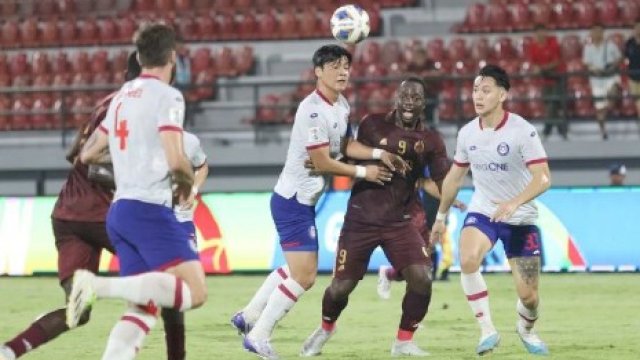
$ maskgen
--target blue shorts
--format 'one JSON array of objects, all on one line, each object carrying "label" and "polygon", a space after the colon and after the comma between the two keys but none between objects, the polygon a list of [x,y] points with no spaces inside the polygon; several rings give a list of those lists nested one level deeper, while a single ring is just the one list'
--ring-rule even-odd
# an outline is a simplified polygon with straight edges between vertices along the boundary
[{"label": "blue shorts", "polygon": [[197,239],[195,225],[193,221],[185,221],[181,222],[179,221],[180,226],[189,234],[189,238],[190,240],[193,244],[196,249],[197,247]]},{"label": "blue shorts", "polygon": [[106,223],[108,235],[117,253],[120,264],[120,274],[124,276],[153,271],[161,271],[186,261],[199,260],[198,254],[185,227],[178,222],[172,209],[164,206],[126,199],[120,199],[112,204],[107,215]]},{"label": "blue shorts", "polygon": [[315,224],[315,207],[299,203],[294,195],[291,199],[287,199],[274,192],[271,198],[271,212],[279,237],[281,246],[283,251],[318,251],[317,230]]},{"label": "blue shorts", "polygon": [[478,213],[468,213],[464,222],[463,227],[474,227],[478,229],[488,237],[493,247],[499,238],[503,244],[507,258],[541,256],[541,237],[539,228],[535,225],[512,225],[502,222],[491,222],[489,217]]}]

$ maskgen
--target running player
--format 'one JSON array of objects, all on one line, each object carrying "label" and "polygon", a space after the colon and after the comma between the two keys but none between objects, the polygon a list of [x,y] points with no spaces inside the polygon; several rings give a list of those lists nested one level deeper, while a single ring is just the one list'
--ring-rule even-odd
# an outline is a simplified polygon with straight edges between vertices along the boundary
[{"label": "running player", "polygon": [[81,315],[95,298],[120,298],[131,302],[128,310],[112,330],[103,359],[133,359],[150,329],[155,325],[159,307],[175,309],[182,311],[201,306],[207,299],[203,268],[189,234],[179,223],[172,209],[172,200],[175,193],[180,205],[184,205],[192,192],[194,177],[191,165],[184,155],[182,128],[184,117],[184,99],[181,93],[169,85],[176,56],[175,32],[171,27],[161,24],[144,25],[136,35],[135,42],[143,72],[136,80],[127,82],[113,99],[105,119],[84,146],[80,156],[84,163],[100,162],[107,147],[113,163],[116,187],[115,199],[107,216],[107,233],[119,256],[121,278],[103,278],[81,269],[75,272],[67,310],[67,325],[72,328],[77,326]]},{"label": "running player", "polygon": [[[296,302],[314,283],[317,272],[318,251],[317,230],[315,226],[315,205],[324,188],[324,178],[305,168],[305,159],[310,158],[318,172],[360,178],[379,184],[390,181],[394,170],[404,171],[406,164],[398,157],[383,150],[365,146],[348,138],[350,134],[348,123],[350,108],[346,99],[340,94],[347,88],[352,56],[346,49],[336,45],[321,46],[314,54],[312,61],[317,79],[316,90],[307,96],[300,104],[295,117],[286,161],[271,199],[271,210],[287,265],[272,272],[245,308],[233,316],[232,323],[241,333],[247,333],[243,343],[245,349],[268,359],[278,358],[269,341],[275,325],[293,307]],[[355,159],[375,159],[376,164],[364,166],[355,166],[335,160],[342,154]],[[386,166],[377,165],[380,159]]]},{"label": "running player", "polygon": [[433,180],[440,184],[450,166],[443,140],[438,133],[423,128],[421,120],[425,105],[425,84],[418,78],[410,77],[403,81],[398,88],[394,110],[387,114],[372,114],[363,120],[358,131],[358,140],[368,146],[380,146],[403,157],[414,169],[404,177],[394,177],[390,183],[383,185],[359,182],[354,185],[348,205],[343,228],[339,239],[333,280],[324,293],[321,324],[303,344],[301,356],[312,356],[320,354],[324,345],[335,332],[336,321],[347,305],[349,295],[355,288],[366,272],[371,254],[380,245],[394,268],[398,269],[408,283],[402,306],[402,315],[396,337],[391,349],[391,355],[425,356],[429,354],[413,343],[413,334],[426,314],[431,296],[431,280],[430,257],[423,236],[412,222],[410,213],[412,205],[420,205],[415,201],[416,185],[422,176],[425,166],[429,166]]},{"label": "running player", "polygon": [[445,231],[445,217],[468,170],[472,169],[475,190],[461,231],[459,250],[462,273],[461,278],[462,287],[471,308],[481,328],[481,336],[476,351],[481,355],[492,351],[499,343],[500,337],[491,320],[487,287],[479,268],[485,256],[498,239],[502,240],[516,286],[518,297],[516,308],[519,317],[516,329],[526,349],[532,354],[548,354],[547,347],[534,331],[533,326],[538,317],[539,296],[538,291],[541,245],[540,232],[535,224],[538,214],[534,199],[549,188],[551,180],[545,151],[535,128],[522,117],[504,110],[503,105],[510,87],[508,74],[501,68],[494,65],[487,65],[481,69],[473,84],[473,101],[478,117],[467,124],[459,131],[453,165],[443,184],[441,204],[432,231],[432,239],[439,239]]}]

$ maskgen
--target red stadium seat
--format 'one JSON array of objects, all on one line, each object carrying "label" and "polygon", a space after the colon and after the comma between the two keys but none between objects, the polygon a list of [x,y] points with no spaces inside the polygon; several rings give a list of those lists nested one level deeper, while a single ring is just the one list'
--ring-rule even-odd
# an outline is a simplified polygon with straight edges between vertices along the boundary
[{"label": "red stadium seat", "polygon": [[238,25],[236,27],[238,34],[239,38],[244,40],[248,39],[252,39],[258,37],[258,21],[254,12],[247,11],[242,13],[237,21]]},{"label": "red stadium seat", "polygon": [[386,41],[382,46],[380,59],[381,63],[385,65],[389,65],[393,63],[397,63],[402,61],[402,46],[398,40],[392,39]]},{"label": "red stadium seat", "polygon": [[91,72],[97,73],[100,72],[105,72],[109,70],[109,62],[108,53],[104,50],[100,50],[95,52],[91,54],[90,68]]},{"label": "red stadium seat", "polygon": [[597,19],[597,8],[594,2],[590,0],[582,0],[575,3],[575,18],[576,22],[580,28],[589,28],[596,23]]},{"label": "red stadium seat", "polygon": [[210,48],[198,48],[191,59],[191,68],[193,74],[205,71],[206,70],[212,69],[211,52]]},{"label": "red stadium seat", "polygon": [[[203,40],[212,39],[216,33],[217,28],[215,20],[211,15],[204,13],[206,14],[200,14],[196,19],[196,34],[198,34],[194,37],[198,40]],[[225,31],[224,28],[220,28],[220,30]]]},{"label": "red stadium seat", "polygon": [[428,41],[426,45],[426,49],[428,57],[434,61],[441,61],[447,58],[446,52],[444,46],[444,41],[440,38],[435,38]]},{"label": "red stadium seat", "polygon": [[562,38],[561,43],[561,48],[562,58],[568,61],[574,59],[581,59],[582,55],[582,43],[580,38],[576,35],[570,34],[572,35],[567,35]]},{"label": "red stadium seat", "polygon": [[511,19],[511,26],[514,30],[519,31],[531,30],[533,28],[533,24],[531,21],[531,15],[528,4],[517,3],[510,7],[511,11],[510,15]]},{"label": "red stadium seat", "polygon": [[458,104],[458,93],[456,88],[452,87],[448,87],[443,89],[439,92],[438,99],[438,116],[441,121],[455,121],[459,119],[458,110],[457,112]]},{"label": "red stadium seat", "polygon": [[239,76],[238,71],[235,67],[235,60],[232,53],[231,49],[227,47],[223,47],[220,51],[215,58],[215,68],[218,76],[232,77]]},{"label": "red stadium seat", "polygon": [[58,74],[65,73],[69,72],[71,68],[71,65],[68,60],[67,55],[67,54],[63,52],[59,52],[55,57],[51,63],[52,71],[54,74]]},{"label": "red stadium seat", "polygon": [[20,30],[18,24],[15,20],[11,20],[4,22],[1,28],[1,34],[0,43],[5,47],[16,47],[19,42]]},{"label": "red stadium seat", "polygon": [[527,90],[527,94],[529,99],[528,106],[529,111],[528,116],[531,119],[538,119],[546,117],[546,108],[544,100],[542,99],[543,95],[542,87],[535,83],[529,83]]},{"label": "red stadium seat", "polygon": [[319,36],[319,32],[320,24],[318,23],[317,10],[313,7],[309,7],[311,8],[306,8],[299,14],[298,25],[299,32],[302,38],[311,38]]},{"label": "red stadium seat", "polygon": [[91,97],[85,93],[76,96],[71,106],[70,110],[72,115],[70,118],[71,122],[67,122],[66,127],[79,127],[86,122],[90,115],[89,115],[94,103]]},{"label": "red stadium seat", "polygon": [[12,112],[17,112],[12,115],[11,126],[12,130],[26,130],[31,129],[31,116],[27,113],[31,110],[32,102],[30,95],[23,94],[14,96],[12,107]]},{"label": "red stadium seat", "polygon": [[467,8],[467,12],[464,25],[465,30],[471,32],[484,32],[488,30],[486,19],[486,5],[479,3],[475,3]]},{"label": "red stadium seat", "polygon": [[90,72],[90,62],[88,53],[84,51],[80,51],[75,53],[74,52],[72,63],[72,69],[74,73]]},{"label": "red stadium seat", "polygon": [[118,43],[120,39],[118,37],[117,31],[117,27],[114,19],[109,17],[101,20],[98,23],[99,39],[102,44],[111,44]]},{"label": "red stadium seat", "polygon": [[175,10],[175,5],[174,0],[156,0],[155,2],[155,6],[154,11],[166,14],[166,13],[171,12]]},{"label": "red stadium seat", "polygon": [[35,47],[39,45],[38,36],[38,23],[36,18],[31,17],[26,20],[21,22],[20,27],[20,35],[21,45],[24,47]]},{"label": "red stadium seat", "polygon": [[[600,0],[599,22],[608,27],[621,26],[623,22],[621,17],[619,13],[618,4],[618,0]],[[625,9],[623,12],[627,10]]]},{"label": "red stadium seat", "polygon": [[532,22],[534,24],[542,24],[551,28],[553,28],[553,12],[552,8],[550,4],[546,2],[537,2],[531,6]]},{"label": "red stadium seat", "polygon": [[14,77],[17,76],[28,75],[30,72],[30,65],[28,62],[26,54],[21,52],[17,54],[11,59],[10,66],[11,73]]},{"label": "red stadium seat", "polygon": [[451,40],[448,45],[448,58],[452,61],[460,61],[467,60],[469,56],[468,52],[467,45],[465,38],[458,37]]},{"label": "red stadium seat", "polygon": [[511,20],[509,16],[509,12],[505,4],[488,4],[486,19],[487,24],[490,31],[499,32],[504,32],[511,31]]},{"label": "red stadium seat", "polygon": [[258,17],[258,31],[260,38],[265,39],[271,39],[276,38],[277,34],[276,35],[277,27],[277,20],[274,14],[270,11],[264,13]]},{"label": "red stadium seat", "polygon": [[175,0],[175,9],[177,13],[183,13],[190,12],[192,8],[191,0]]},{"label": "red stadium seat", "polygon": [[228,9],[218,13],[218,16],[216,16],[216,27],[219,31],[216,33],[208,34],[206,35],[208,39],[211,39],[219,37],[226,40],[237,39],[239,35],[236,27],[238,24],[235,18],[235,13],[232,9]]},{"label": "red stadium seat", "polygon": [[58,8],[56,5],[54,0],[40,0],[36,2],[35,3],[36,7],[35,9],[35,13],[41,16],[50,16],[55,14]]},{"label": "red stadium seat", "polygon": [[472,90],[472,86],[462,86],[460,90],[460,100],[462,103],[462,115],[463,119],[468,120],[472,119],[477,115],[475,109],[473,102]]},{"label": "red stadium seat", "polygon": [[129,53],[127,50],[121,50],[114,56],[111,62],[111,69],[114,74],[124,72],[126,71]]},{"label": "red stadium seat", "polygon": [[559,1],[554,5],[553,10],[555,20],[553,23],[553,27],[557,29],[562,29],[575,28],[577,23],[574,20],[574,9],[573,4],[565,1]]},{"label": "red stadium seat", "polygon": [[31,110],[34,112],[31,117],[31,124],[33,129],[50,129],[54,127],[54,115],[50,113],[47,113],[53,110],[53,102],[51,96],[46,96],[36,95]]},{"label": "red stadium seat", "polygon": [[[12,108],[12,102],[9,96],[4,94],[0,94],[0,113],[10,111]],[[11,126],[11,117],[8,115],[4,115],[0,114],[0,131],[10,130]],[[2,78],[2,74],[0,74],[0,79]]]},{"label": "red stadium seat", "polygon": [[2,1],[0,4],[0,14],[1,14],[3,18],[9,18],[17,14],[18,7],[17,5],[17,1]]},{"label": "red stadium seat", "polygon": [[10,87],[12,84],[12,76],[7,72],[0,72],[0,87]]},{"label": "red stadium seat", "polygon": [[0,53],[0,74],[8,74],[9,72],[9,65],[8,60],[6,54],[2,53]]},{"label": "red stadium seat", "polygon": [[381,113],[388,112],[391,106],[390,101],[392,98],[393,94],[388,91],[388,89],[383,87],[372,90],[369,94],[367,101],[366,108],[368,113]]},{"label": "red stadium seat", "polygon": [[513,45],[511,37],[502,36],[504,37],[500,37],[494,45],[494,56],[496,60],[511,59],[515,57],[517,53]]},{"label": "red stadium seat", "polygon": [[622,94],[622,99],[620,108],[622,116],[629,118],[637,118],[638,113],[637,115],[636,99],[633,98],[633,96],[627,87],[623,87]]},{"label": "red stadium seat", "polygon": [[68,14],[75,13],[76,11],[75,4],[74,0],[57,0],[55,3],[57,9],[55,10],[60,14]]},{"label": "red stadium seat", "polygon": [[39,75],[46,74],[50,72],[49,65],[49,61],[47,53],[42,52],[38,51],[33,54],[32,63],[32,75]]},{"label": "red stadium seat", "polygon": [[134,3],[134,10],[137,12],[153,12],[156,5],[154,0],[135,0]]},{"label": "red stadium seat", "polygon": [[633,0],[621,0],[620,5],[620,16],[622,20],[623,25],[628,26],[633,26],[640,17],[640,5],[637,1]]},{"label": "red stadium seat", "polygon": [[477,61],[486,60],[484,61],[490,62],[494,60],[491,46],[488,39],[484,37],[475,37],[472,42],[471,47],[471,57]]},{"label": "red stadium seat", "polygon": [[300,34],[299,35],[297,27],[298,25],[298,21],[296,17],[296,9],[292,7],[288,7],[279,17],[278,26],[277,33],[278,31],[278,37],[283,39],[292,38],[298,38]]},{"label": "red stadium seat", "polygon": [[573,98],[571,109],[572,114],[574,117],[591,119],[595,116],[595,112],[590,86],[588,85],[577,84],[569,89],[569,96]]},{"label": "red stadium seat", "polygon": [[204,71],[197,74],[193,85],[202,85],[195,89],[196,100],[200,100],[213,99],[215,92],[215,84],[216,78],[215,73],[214,70]]},{"label": "red stadium seat", "polygon": [[331,34],[330,24],[330,20],[333,12],[324,10],[319,12],[318,11],[319,26],[317,34],[317,36],[322,37],[326,35],[324,34]]},{"label": "red stadium seat", "polygon": [[528,95],[525,86],[513,86],[508,93],[508,98],[507,102],[505,106],[509,111],[515,113],[529,119]]},{"label": "red stadium seat", "polygon": [[93,18],[87,18],[79,23],[78,26],[79,32],[78,30],[79,37],[77,43],[81,45],[95,45],[99,36],[99,29],[97,21]]},{"label": "red stadium seat", "polygon": [[118,43],[126,44],[131,43],[134,34],[137,29],[136,22],[132,18],[127,16],[117,20],[117,35]]},{"label": "red stadium seat", "polygon": [[61,20],[60,31],[60,35],[61,43],[66,46],[72,46],[78,43],[78,29],[76,21],[73,17],[69,19]]},{"label": "red stadium seat", "polygon": [[240,48],[236,48],[235,53],[236,63],[236,67],[240,74],[248,74],[253,71],[255,59],[254,57],[253,48],[249,46],[245,46]]},{"label": "red stadium seat", "polygon": [[41,33],[41,41],[42,45],[47,46],[51,46],[60,44],[58,21],[57,18],[51,18],[41,24],[42,28]]}]

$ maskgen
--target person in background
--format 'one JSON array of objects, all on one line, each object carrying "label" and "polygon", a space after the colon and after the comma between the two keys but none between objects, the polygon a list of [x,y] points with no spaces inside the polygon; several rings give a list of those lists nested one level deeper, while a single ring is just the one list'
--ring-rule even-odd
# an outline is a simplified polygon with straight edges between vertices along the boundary
[{"label": "person in background", "polygon": [[613,163],[609,169],[610,186],[624,186],[627,170],[625,165],[621,163]]},{"label": "person in background", "polygon": [[638,125],[640,131],[640,21],[637,21],[634,27],[633,35],[629,38],[625,44],[624,55],[628,62],[629,91],[634,98],[638,119]]}]

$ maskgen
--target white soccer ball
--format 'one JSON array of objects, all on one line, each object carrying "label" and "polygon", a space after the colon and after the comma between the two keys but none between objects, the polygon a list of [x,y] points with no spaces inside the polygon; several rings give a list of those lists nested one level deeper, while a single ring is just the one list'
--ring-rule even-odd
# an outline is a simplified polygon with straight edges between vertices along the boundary
[{"label": "white soccer ball", "polygon": [[365,39],[368,35],[370,30],[369,17],[368,13],[363,9],[356,5],[345,5],[336,9],[333,14],[330,21],[331,29],[333,36],[338,40],[350,44],[355,44]]}]

